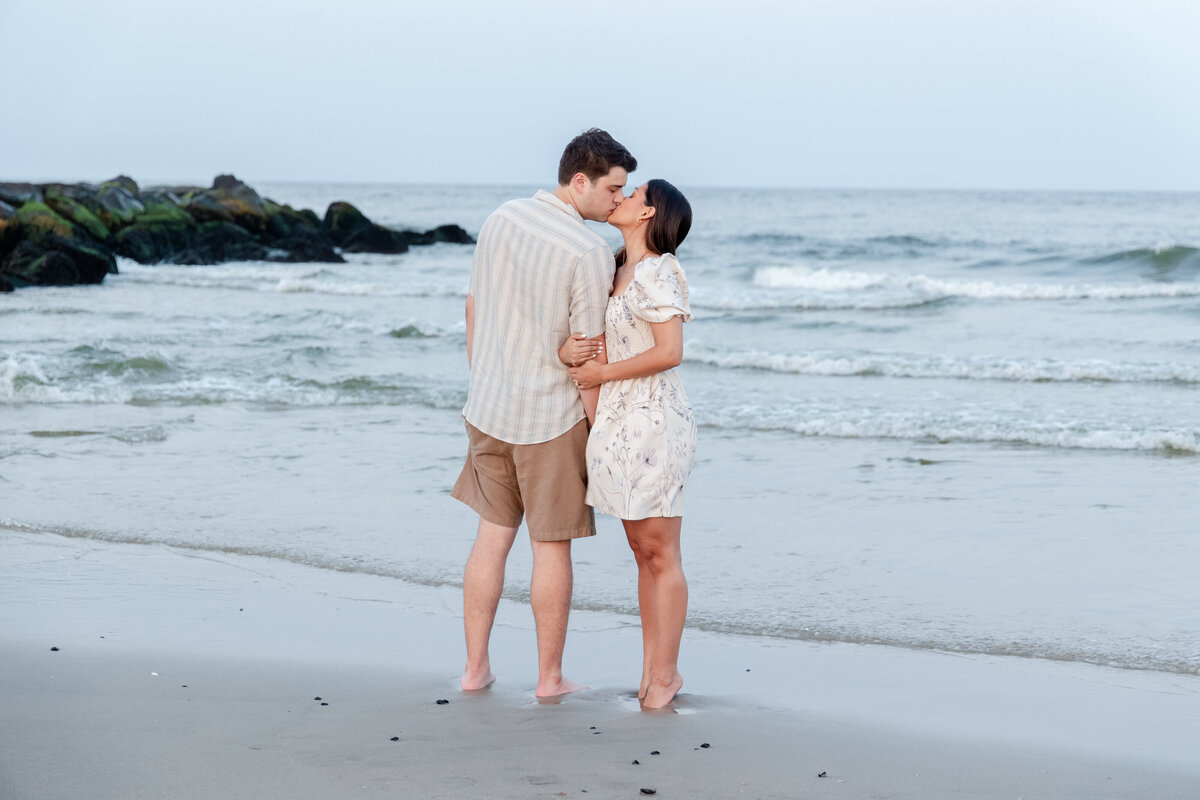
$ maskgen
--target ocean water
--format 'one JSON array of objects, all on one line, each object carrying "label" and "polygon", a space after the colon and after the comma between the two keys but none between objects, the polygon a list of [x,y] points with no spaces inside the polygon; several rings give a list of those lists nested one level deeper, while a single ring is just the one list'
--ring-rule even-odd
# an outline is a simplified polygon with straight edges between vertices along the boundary
[{"label": "ocean water", "polygon": [[[723,633],[1058,659],[1194,675],[1200,666],[1200,194],[683,189],[696,209],[693,232],[680,251],[694,305],[681,370],[701,431],[684,524],[685,562],[691,586],[690,626]],[[447,496],[466,448],[460,415],[466,392],[464,308],[472,248],[442,244],[395,256],[350,255],[344,265],[235,263],[204,267],[143,266],[127,261],[100,287],[25,289],[0,298],[0,535],[43,529],[87,540],[128,541],[208,552],[240,552],[429,585],[456,585],[474,534],[474,516]],[[423,228],[454,221],[474,233],[498,203],[537,187],[259,184],[265,196],[320,212],[333,200],[349,200],[383,225]],[[619,523],[602,517],[599,537],[576,544],[576,606],[610,613],[615,624],[636,624],[635,575]],[[528,548],[517,547],[510,563],[505,595],[527,597]]]}]

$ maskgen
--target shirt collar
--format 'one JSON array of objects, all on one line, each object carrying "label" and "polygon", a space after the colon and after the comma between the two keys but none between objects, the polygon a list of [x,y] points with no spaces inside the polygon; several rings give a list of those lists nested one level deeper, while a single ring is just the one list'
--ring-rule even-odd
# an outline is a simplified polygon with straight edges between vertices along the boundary
[{"label": "shirt collar", "polygon": [[563,201],[551,192],[542,189],[538,189],[534,196],[534,199],[548,204],[568,214],[583,223],[583,218],[574,206]]}]

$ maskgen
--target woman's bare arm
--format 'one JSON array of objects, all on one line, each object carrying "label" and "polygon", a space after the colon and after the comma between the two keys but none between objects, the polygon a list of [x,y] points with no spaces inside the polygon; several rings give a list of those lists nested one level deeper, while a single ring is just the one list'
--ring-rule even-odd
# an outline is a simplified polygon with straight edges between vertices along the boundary
[{"label": "woman's bare arm", "polygon": [[572,377],[582,390],[597,386],[604,382],[642,377],[662,372],[675,367],[681,363],[683,350],[682,330],[683,322],[681,316],[677,315],[662,323],[650,323],[655,344],[636,356],[613,363],[601,363],[599,359],[594,359],[570,370]]}]

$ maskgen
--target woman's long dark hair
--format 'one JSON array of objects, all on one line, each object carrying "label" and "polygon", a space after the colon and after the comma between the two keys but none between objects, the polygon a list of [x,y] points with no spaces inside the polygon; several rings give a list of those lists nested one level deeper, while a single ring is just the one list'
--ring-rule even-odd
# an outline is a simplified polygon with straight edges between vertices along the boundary
[{"label": "woman's long dark hair", "polygon": [[646,243],[649,250],[658,254],[675,253],[677,248],[684,240],[690,230],[692,219],[692,209],[687,199],[674,185],[662,179],[651,179],[646,186],[645,204],[655,208],[655,214],[648,220],[646,234]]}]

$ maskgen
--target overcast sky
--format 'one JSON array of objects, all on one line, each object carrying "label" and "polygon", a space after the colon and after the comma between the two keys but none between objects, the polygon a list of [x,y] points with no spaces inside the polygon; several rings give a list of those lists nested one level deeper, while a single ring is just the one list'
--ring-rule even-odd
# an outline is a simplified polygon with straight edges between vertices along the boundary
[{"label": "overcast sky", "polygon": [[0,50],[4,71],[0,118],[0,179],[96,180],[124,172],[138,179],[204,181],[224,171],[249,180],[552,184],[563,143],[585,127],[603,126],[629,147],[642,163],[637,178],[660,176],[690,186],[746,186],[1200,190],[1200,0],[768,0],[582,3],[575,0],[203,0],[0,0]]}]

